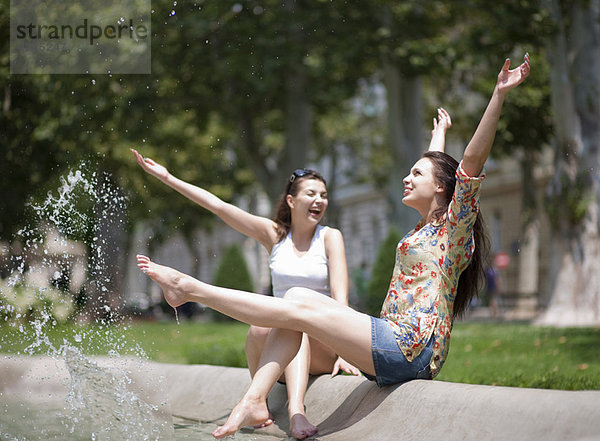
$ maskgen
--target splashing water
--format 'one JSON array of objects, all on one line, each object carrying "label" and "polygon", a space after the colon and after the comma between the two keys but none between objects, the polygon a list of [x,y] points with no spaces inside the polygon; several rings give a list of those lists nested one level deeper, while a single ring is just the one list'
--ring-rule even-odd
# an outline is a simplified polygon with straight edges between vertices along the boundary
[{"label": "splashing water", "polygon": [[73,433],[81,427],[93,427],[93,434],[97,439],[132,440],[158,440],[168,429],[169,422],[160,419],[155,415],[159,410],[158,406],[149,404],[128,388],[131,379],[118,367],[101,367],[95,362],[84,356],[78,349],[71,346],[64,346],[61,350],[66,362],[71,378],[71,385],[67,400],[72,410],[70,432]]},{"label": "splashing water", "polygon": [[180,324],[178,317],[178,313],[177,308],[173,308],[175,313],[175,317],[177,325],[181,325]]},{"label": "splashing water", "polygon": [[[89,166],[83,165],[60,178],[58,191],[48,193],[43,201],[29,203],[35,218],[32,223],[17,232],[9,265],[10,274],[5,280],[0,278],[0,318],[4,323],[0,343],[0,352],[8,347],[5,338],[23,343],[26,348],[16,353],[21,356],[43,355],[65,366],[70,378],[66,400],[62,406],[64,414],[54,411],[51,415],[66,432],[50,436],[47,429],[40,429],[39,438],[9,436],[2,426],[7,423],[0,418],[0,439],[26,440],[33,439],[149,440],[170,439],[173,433],[172,420],[164,416],[166,411],[131,389],[133,382],[129,372],[133,360],[147,360],[147,356],[137,344],[126,339],[123,327],[116,326],[120,301],[114,274],[115,263],[118,259],[119,233],[123,228],[126,199],[108,175],[87,171]],[[60,333],[60,323],[75,319],[94,325],[78,328],[70,335],[63,335],[63,343],[57,346],[48,335]],[[108,365],[101,365],[82,354],[90,352],[110,353]],[[23,417],[32,411],[21,401],[18,405]],[[40,384],[51,378],[54,373],[50,370],[39,377]],[[154,390],[161,390],[160,379],[155,379]],[[0,406],[7,399],[0,390]],[[3,412],[16,405],[4,404]],[[24,430],[17,423],[17,430]]]}]

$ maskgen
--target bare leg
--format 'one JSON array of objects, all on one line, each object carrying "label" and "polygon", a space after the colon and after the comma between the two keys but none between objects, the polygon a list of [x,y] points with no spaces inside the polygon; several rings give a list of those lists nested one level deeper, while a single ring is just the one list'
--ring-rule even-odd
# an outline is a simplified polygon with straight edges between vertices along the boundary
[{"label": "bare leg", "polygon": [[[260,327],[251,325],[248,331],[245,343],[245,350],[247,362],[251,377],[253,378],[258,369],[261,355],[262,354],[265,342],[271,330],[271,328]],[[273,416],[269,410],[268,418],[262,423],[253,426],[256,428],[260,428],[265,427],[273,423]]]},{"label": "bare leg", "polygon": [[211,286],[170,268],[156,264],[144,256],[138,256],[138,267],[161,286],[166,300],[173,308],[190,301],[200,302],[231,317],[252,325],[284,329],[274,329],[267,339],[259,367],[248,391],[233,411],[225,425],[213,433],[217,438],[232,434],[244,425],[262,423],[268,416],[266,397],[278,378],[297,352],[301,341],[301,332],[305,332],[329,347],[346,360],[365,372],[374,375],[374,368],[371,355],[371,328],[369,316],[353,310],[328,297],[306,289],[296,288],[289,290],[284,299],[271,297]]},{"label": "bare leg", "polygon": [[[280,380],[285,380],[288,397],[288,410],[290,425],[290,430],[294,438],[301,439],[312,436],[318,432],[318,428],[309,422],[305,413],[304,401],[309,374],[318,375],[331,372],[337,357],[333,351],[317,340],[310,338],[304,333],[302,343],[296,356],[288,366]],[[248,332],[245,344],[246,356],[251,377],[255,375],[265,343],[271,329],[255,326],[251,326]],[[260,428],[272,424],[273,416],[269,412],[269,418],[264,423],[254,426]]]},{"label": "bare leg", "polygon": [[268,394],[286,367],[296,354],[301,344],[302,336],[301,332],[282,329],[273,329],[269,334],[255,375],[249,388],[242,399],[234,408],[225,424],[213,432],[214,438],[222,438],[233,434],[242,427],[249,425],[258,425],[267,419],[269,414],[266,402]]},{"label": "bare leg", "polygon": [[248,331],[245,343],[245,351],[247,362],[251,377],[254,377],[257,370],[265,342],[271,330],[271,328],[260,327],[251,325]]},{"label": "bare leg", "polygon": [[198,302],[242,322],[257,326],[288,329],[304,332],[331,348],[337,354],[364,372],[374,375],[374,368],[371,353],[371,325],[369,316],[342,305],[331,298],[307,289],[293,288],[287,292],[284,298],[277,298],[209,285],[175,270],[155,263],[145,256],[138,256],[138,267],[156,282],[162,289],[169,306],[176,307],[189,301]]},{"label": "bare leg", "polygon": [[308,380],[309,370],[311,363],[311,355],[309,337],[303,333],[302,343],[295,357],[290,363],[285,370],[285,376],[288,398],[288,411],[290,422],[290,430],[294,438],[299,439],[304,439],[317,433],[318,428],[310,423],[306,417],[305,410],[304,401]]},{"label": "bare leg", "polygon": [[311,356],[311,361],[309,373],[312,375],[319,375],[332,372],[334,364],[337,359],[337,355],[333,350],[314,338],[309,337]]}]

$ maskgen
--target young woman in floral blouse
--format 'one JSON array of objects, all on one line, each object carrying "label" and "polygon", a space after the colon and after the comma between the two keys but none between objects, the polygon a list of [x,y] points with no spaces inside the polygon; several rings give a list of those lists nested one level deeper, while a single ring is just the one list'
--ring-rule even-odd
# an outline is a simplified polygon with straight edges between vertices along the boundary
[{"label": "young woman in floral blouse", "polygon": [[510,60],[506,60],[499,74],[494,92],[460,164],[441,152],[427,152],[413,167],[404,181],[405,187],[403,202],[421,213],[422,221],[399,243],[393,276],[379,319],[358,312],[330,298],[302,288],[291,288],[281,299],[212,286],[170,268],[155,263],[145,256],[137,256],[138,267],[161,286],[167,302],[174,308],[189,301],[198,302],[248,324],[274,328],[266,341],[259,365],[248,391],[232,411],[226,423],[213,432],[213,436],[221,438],[234,434],[240,427],[261,423],[268,418],[267,396],[284,369],[294,357],[300,345],[303,332],[329,346],[340,356],[361,369],[366,376],[382,386],[418,378],[433,378],[439,371],[447,355],[453,318],[464,312],[474,291],[481,263],[477,261],[480,242],[478,226],[480,174],[491,150],[503,102],[507,93],[526,79],[530,72],[529,57],[526,53],[523,64],[510,71]]}]

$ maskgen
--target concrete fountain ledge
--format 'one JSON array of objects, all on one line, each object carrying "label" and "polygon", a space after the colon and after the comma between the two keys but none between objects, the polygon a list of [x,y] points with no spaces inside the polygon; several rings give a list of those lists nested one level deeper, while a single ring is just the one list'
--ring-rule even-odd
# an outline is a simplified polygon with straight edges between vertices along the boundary
[{"label": "concrete fountain ledge", "polygon": [[[393,439],[500,440],[566,440],[588,441],[600,439],[600,391],[560,391],[484,386],[420,380],[381,389],[371,382],[359,377],[324,375],[311,380],[306,396],[307,413],[310,420],[319,425],[319,440],[389,440]],[[248,386],[250,379],[246,369],[201,365],[181,365],[144,362],[139,360],[94,358],[101,368],[125,370],[132,381],[131,388],[153,404],[161,405],[163,411],[187,420],[221,424]],[[27,400],[66,396],[70,379],[63,361],[44,357],[17,357],[0,355],[0,400],[6,396],[18,396]],[[261,439],[286,439],[289,435],[286,408],[286,395],[284,386],[276,385],[269,399],[269,405],[275,416],[275,425],[253,432]]]}]

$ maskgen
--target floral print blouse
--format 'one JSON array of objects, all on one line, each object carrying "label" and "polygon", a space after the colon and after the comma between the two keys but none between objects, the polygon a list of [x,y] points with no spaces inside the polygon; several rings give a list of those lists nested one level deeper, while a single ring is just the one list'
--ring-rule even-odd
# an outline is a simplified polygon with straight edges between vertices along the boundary
[{"label": "floral print blouse", "polygon": [[447,356],[453,320],[452,315],[459,277],[470,262],[474,249],[473,227],[479,210],[480,185],[485,176],[471,177],[464,172],[461,162],[456,173],[456,187],[446,215],[442,219],[423,225],[423,220],[400,241],[397,248],[395,265],[391,282],[381,312],[381,317],[391,324],[399,347],[410,362],[419,355],[433,335],[434,341],[430,368],[433,378],[438,374]]}]

